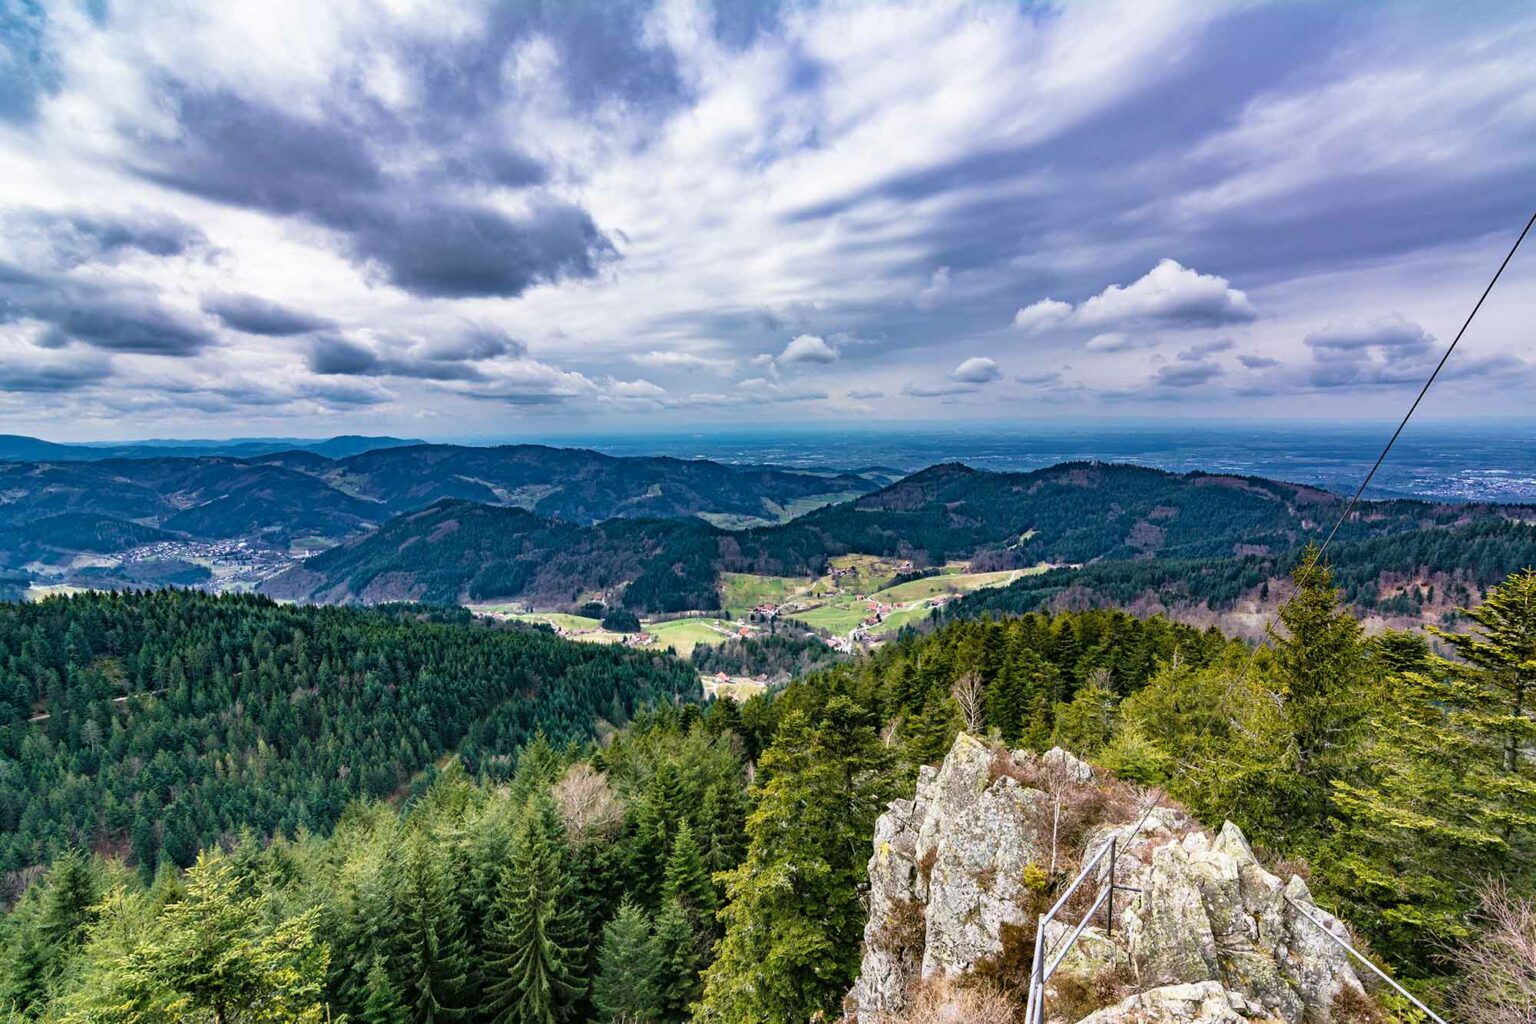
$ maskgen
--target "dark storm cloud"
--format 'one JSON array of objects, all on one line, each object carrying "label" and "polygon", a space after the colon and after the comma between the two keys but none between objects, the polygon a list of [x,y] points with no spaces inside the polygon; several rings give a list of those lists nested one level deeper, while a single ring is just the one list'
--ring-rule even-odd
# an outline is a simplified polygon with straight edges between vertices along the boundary
[{"label": "dark storm cloud", "polygon": [[201,320],[163,304],[155,295],[141,290],[107,289],[61,277],[49,279],[33,276],[26,280],[8,281],[0,277],[0,322],[34,320],[49,326],[37,342],[40,347],[60,349],[73,341],[111,352],[183,357],[193,356],[215,342],[214,334]]},{"label": "dark storm cloud", "polygon": [[312,342],[307,362],[310,369],[317,374],[355,376],[375,375],[383,372],[380,360],[370,349],[338,337],[321,337]]},{"label": "dark storm cloud", "polygon": [[1160,367],[1153,376],[1152,382],[1155,386],[1177,388],[1191,387],[1212,382],[1223,375],[1223,368],[1216,364],[1204,362],[1170,364]]},{"label": "dark storm cloud", "polygon": [[615,251],[584,210],[569,204],[549,202],[520,217],[513,217],[487,207],[455,204],[379,209],[374,217],[355,224],[349,246],[354,256],[380,266],[391,283],[419,295],[445,297],[517,296],[534,284],[594,276],[600,263]]},{"label": "dark storm cloud", "polygon": [[0,391],[20,393],[48,393],[73,391],[92,384],[100,383],[112,375],[110,364],[104,359],[77,358],[65,360],[42,361],[19,356],[0,356]]},{"label": "dark storm cloud", "polygon": [[244,333],[267,336],[293,336],[312,332],[334,326],[333,321],[263,299],[257,296],[241,294],[206,296],[202,301],[203,309],[217,317],[226,325]]},{"label": "dark storm cloud", "polygon": [[[370,111],[358,116],[331,110],[323,122],[314,122],[227,92],[195,92],[170,85],[181,130],[176,138],[147,144],[137,169],[153,181],[216,201],[304,219],[340,233],[347,254],[394,285],[418,295],[438,297],[518,296],[534,284],[591,276],[616,250],[583,209],[566,202],[535,195],[524,212],[513,214],[484,203],[454,198],[450,193],[459,182],[438,172],[401,177],[384,172],[374,154],[375,145],[411,145],[413,127]],[[500,184],[511,178],[527,185],[542,179],[542,171],[532,159],[499,146],[448,165],[461,171],[475,166]]]},{"label": "dark storm cloud", "polygon": [[477,382],[487,379],[482,371],[463,359],[446,359],[407,355],[403,356],[379,355],[369,348],[338,336],[328,335],[313,339],[306,363],[312,371],[320,375],[360,377],[401,377],[437,381]]},{"label": "dark storm cloud", "polygon": [[168,258],[205,248],[209,242],[202,231],[188,221],[163,213],[140,211],[129,214],[79,211],[62,214],[42,211],[28,211],[9,219],[9,230],[40,236],[56,266],[71,267],[102,260],[110,260],[125,253],[135,251],[155,257]]}]

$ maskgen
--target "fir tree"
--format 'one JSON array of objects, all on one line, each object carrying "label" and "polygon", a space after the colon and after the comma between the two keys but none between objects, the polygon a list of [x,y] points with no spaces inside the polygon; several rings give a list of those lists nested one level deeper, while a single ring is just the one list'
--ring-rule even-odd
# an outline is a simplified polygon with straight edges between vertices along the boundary
[{"label": "fir tree", "polygon": [[690,826],[684,823],[679,826],[666,867],[661,894],[663,902],[676,901],[699,923],[712,920],[715,909],[715,893],[700,849]]},{"label": "fir tree", "polygon": [[806,1020],[819,1011],[834,1014],[836,999],[856,973],[864,916],[857,889],[865,868],[868,836],[892,781],[888,773],[890,758],[865,712],[843,696],[831,697],[814,723],[801,710],[787,711],[773,745],[762,759],[764,781],[748,823],[749,847],[746,861],[727,878],[729,905],[720,913],[726,929],[715,961],[708,971],[698,1020],[734,1024],[772,1020]]},{"label": "fir tree", "polygon": [[482,1011],[497,1024],[556,1024],[567,1019],[582,990],[574,970],[582,955],[573,938],[577,925],[562,906],[568,887],[556,834],[558,815],[547,795],[536,795],[518,828],[492,935],[492,957],[487,966],[486,998]]},{"label": "fir tree", "polygon": [[448,880],[429,835],[418,831],[406,843],[394,914],[400,946],[396,975],[404,980],[404,994],[413,1024],[433,1024],[461,1019],[468,1013],[462,1002],[468,982],[468,954],[462,937],[462,923]]},{"label": "fir tree", "polygon": [[656,989],[655,980],[656,950],[651,941],[651,924],[643,908],[629,900],[624,900],[613,920],[604,927],[598,954],[598,969],[593,985],[593,997],[601,1019],[608,1024],[645,1024],[656,1017]]},{"label": "fir tree", "polygon": [[366,995],[360,1016],[363,1024],[409,1024],[410,1017],[403,1003],[402,993],[391,977],[383,959],[375,957],[366,977],[365,989]]},{"label": "fir tree", "polygon": [[697,1001],[702,990],[701,970],[709,961],[709,940],[701,931],[692,913],[676,898],[669,898],[664,903],[655,921],[651,958],[654,965],[657,1019],[670,1024],[679,1024],[690,1019],[692,1006]]},{"label": "fir tree", "polygon": [[1296,810],[1298,820],[1321,818],[1327,804],[1329,783],[1342,772],[1351,730],[1358,721],[1362,706],[1359,698],[1368,679],[1360,624],[1346,611],[1341,610],[1330,567],[1321,561],[1318,547],[1309,544],[1292,576],[1296,591],[1280,614],[1287,633],[1283,638],[1273,633],[1275,663],[1295,741],[1296,771],[1306,785],[1303,805]]},{"label": "fir tree", "polygon": [[1118,712],[1118,700],[1109,687],[1110,676],[1107,670],[1097,669],[1069,703],[1058,704],[1051,743],[1084,757],[1093,757],[1113,738]]}]

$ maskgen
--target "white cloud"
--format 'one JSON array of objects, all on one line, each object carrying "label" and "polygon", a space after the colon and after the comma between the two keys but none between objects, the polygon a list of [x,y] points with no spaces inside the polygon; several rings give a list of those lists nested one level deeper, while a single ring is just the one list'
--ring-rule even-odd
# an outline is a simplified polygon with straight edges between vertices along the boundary
[{"label": "white cloud", "polygon": [[950,374],[951,379],[959,382],[976,385],[984,384],[1000,379],[1002,374],[994,360],[984,357],[970,357],[960,363]]},{"label": "white cloud", "polygon": [[1155,337],[1119,332],[1105,332],[1093,336],[1085,343],[1084,348],[1089,351],[1099,353],[1116,353],[1154,347],[1159,343]]},{"label": "white cloud", "polygon": [[1062,324],[1072,316],[1074,310],[1071,304],[1063,301],[1047,298],[1018,309],[1013,321],[1013,326],[1017,329],[1031,333],[1039,332]]},{"label": "white cloud", "polygon": [[781,365],[812,364],[829,364],[839,359],[839,351],[818,335],[800,335],[791,340],[776,361]]},{"label": "white cloud", "polygon": [[692,353],[676,351],[654,350],[629,356],[630,360],[641,365],[662,369],[683,370],[695,370],[726,376],[734,370],[736,363],[734,359],[702,356]]},{"label": "white cloud", "polygon": [[1091,330],[1109,330],[1152,325],[1188,327],[1236,323],[1254,320],[1257,314],[1245,292],[1234,288],[1224,277],[1199,273],[1172,259],[1163,259],[1144,276],[1127,286],[1112,285],[1074,307],[1060,300],[1044,299],[1018,310],[1013,326],[1031,333],[1065,325]]}]

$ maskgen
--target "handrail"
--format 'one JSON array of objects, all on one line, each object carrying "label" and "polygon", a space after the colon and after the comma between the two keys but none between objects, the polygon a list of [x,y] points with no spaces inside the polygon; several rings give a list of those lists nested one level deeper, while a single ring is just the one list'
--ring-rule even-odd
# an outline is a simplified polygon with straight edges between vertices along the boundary
[{"label": "handrail", "polygon": [[[1116,856],[1119,839],[1115,835],[1082,868],[1072,883],[1049,910],[1037,919],[1034,954],[1024,1024],[1042,1024],[1044,1010],[1045,984],[1060,965],[1094,916],[1107,901],[1109,906],[1109,930],[1113,928],[1113,895],[1116,888],[1115,881]],[[1095,869],[1107,854],[1109,861],[1108,882],[1047,965],[1044,944],[1045,928]]]},{"label": "handrail", "polygon": [[1282,896],[1289,905],[1336,943],[1366,966],[1378,977],[1384,981],[1421,1011],[1438,1024],[1448,1024],[1445,1020],[1426,1006],[1406,989],[1348,943],[1288,896]]}]

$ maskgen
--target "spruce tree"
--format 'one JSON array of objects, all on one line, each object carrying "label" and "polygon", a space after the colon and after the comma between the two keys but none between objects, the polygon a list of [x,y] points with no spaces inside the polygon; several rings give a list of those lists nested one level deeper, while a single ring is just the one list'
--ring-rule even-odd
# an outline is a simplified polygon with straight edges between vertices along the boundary
[{"label": "spruce tree", "polygon": [[715,894],[702,854],[691,827],[682,822],[678,828],[667,864],[661,894],[663,902],[676,901],[698,922],[711,922],[715,911]]},{"label": "spruce tree", "polygon": [[1325,816],[1330,782],[1342,775],[1353,730],[1364,707],[1363,695],[1369,679],[1361,627],[1349,612],[1340,608],[1340,591],[1334,586],[1331,568],[1322,561],[1316,544],[1307,547],[1292,576],[1296,591],[1279,616],[1287,632],[1283,638],[1272,631],[1277,675],[1295,742],[1296,770],[1304,786],[1297,819],[1319,821]]},{"label": "spruce tree", "polygon": [[1096,670],[1069,703],[1058,704],[1051,742],[1083,757],[1093,757],[1108,744],[1113,737],[1118,713],[1118,700],[1109,687],[1109,673],[1104,670]]},{"label": "spruce tree", "polygon": [[890,753],[877,736],[872,718],[842,695],[832,697],[813,722],[803,710],[786,711],[774,744],[762,757],[762,783],[748,825],[749,847],[746,860],[727,877],[728,906],[720,914],[726,930],[708,974],[696,1020],[729,1024],[807,1020],[819,1011],[835,1015],[836,1001],[855,975],[865,915],[858,889],[864,877],[869,833],[891,786]]},{"label": "spruce tree", "polygon": [[468,952],[463,941],[461,921],[449,881],[433,846],[432,837],[418,831],[407,841],[395,900],[400,948],[396,976],[403,980],[404,994],[413,1024],[434,1024],[461,1019],[468,1014],[463,1002],[468,981]]},{"label": "spruce tree", "polygon": [[365,987],[365,998],[360,1016],[363,1024],[409,1024],[410,1017],[403,1003],[402,993],[391,977],[383,959],[376,957],[367,973]]},{"label": "spruce tree", "polygon": [[556,1024],[567,1019],[583,990],[575,974],[584,952],[576,947],[578,923],[571,920],[568,907],[563,906],[569,887],[557,834],[559,816],[548,796],[540,793],[527,808],[516,834],[512,857],[497,907],[491,942],[492,957],[487,964],[483,1014],[497,1024]]},{"label": "spruce tree", "polygon": [[693,1004],[697,1001],[702,990],[701,970],[709,961],[709,942],[692,913],[676,898],[667,898],[656,918],[650,956],[654,965],[657,1019],[668,1024],[677,1024],[689,1020]]},{"label": "spruce tree", "polygon": [[620,906],[616,916],[604,927],[598,954],[598,969],[593,985],[593,998],[602,1020],[608,1024],[644,1024],[656,1018],[656,950],[652,943],[650,920],[642,907],[627,898]]},{"label": "spruce tree", "polygon": [[1362,778],[1333,784],[1341,824],[1325,862],[1330,886],[1371,932],[1378,946],[1428,970],[1435,940],[1442,944],[1469,936],[1468,914],[1477,902],[1476,886],[1491,876],[1527,886],[1536,872],[1536,763],[1530,752],[1535,729],[1530,689],[1536,679],[1536,573],[1525,570],[1493,589],[1484,605],[1465,612],[1479,628],[1469,635],[1434,631],[1455,648],[1462,660],[1429,662],[1425,670],[1400,673],[1388,680],[1374,710]]}]

